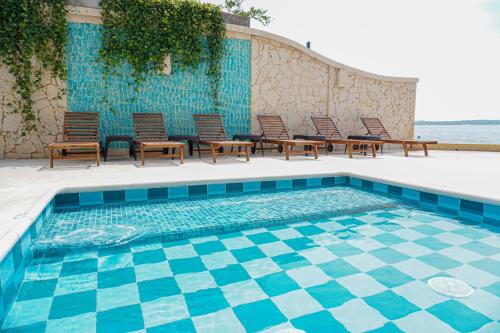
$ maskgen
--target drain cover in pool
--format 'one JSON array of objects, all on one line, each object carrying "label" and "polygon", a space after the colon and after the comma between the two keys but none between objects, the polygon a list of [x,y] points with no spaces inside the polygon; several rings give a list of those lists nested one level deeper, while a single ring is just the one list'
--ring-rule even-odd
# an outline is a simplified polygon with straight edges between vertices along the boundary
[{"label": "drain cover in pool", "polygon": [[431,288],[440,293],[449,296],[457,298],[462,298],[471,296],[474,292],[473,288],[465,282],[461,280],[453,278],[445,277],[435,277],[428,280],[428,284]]}]

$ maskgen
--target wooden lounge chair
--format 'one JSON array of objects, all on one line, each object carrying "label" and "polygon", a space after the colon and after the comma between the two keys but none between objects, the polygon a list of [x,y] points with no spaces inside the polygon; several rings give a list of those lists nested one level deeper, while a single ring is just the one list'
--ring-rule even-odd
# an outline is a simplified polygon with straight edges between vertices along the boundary
[{"label": "wooden lounge chair", "polygon": [[[217,114],[197,114],[193,115],[199,138],[201,144],[207,145],[210,147],[213,163],[216,163],[217,156],[228,155],[237,155],[239,156],[243,154],[240,149],[244,147],[244,152],[247,161],[249,161],[249,148],[253,147],[254,143],[243,141],[228,141],[222,121],[221,116]],[[224,147],[231,147],[231,151],[224,151]],[[237,151],[233,152],[233,147],[238,147]]]},{"label": "wooden lounge chair", "polygon": [[[183,164],[184,156],[184,143],[172,141],[168,141],[163,119],[163,115],[160,113],[133,113],[134,128],[135,128],[136,143],[139,147],[141,156],[141,162],[143,166],[145,163],[145,157],[177,157],[180,159],[180,163]],[[168,153],[170,148],[172,148],[172,153]]]},{"label": "wooden lounge chair", "polygon": [[368,147],[370,147],[371,151],[373,157],[376,157],[377,146],[382,146],[384,143],[380,141],[364,140],[357,140],[347,139],[343,137],[332,118],[328,117],[318,117],[312,116],[311,118],[317,130],[317,134],[325,137],[325,147],[328,152],[328,150],[330,145],[335,144],[345,144],[349,154],[349,158],[353,158],[353,152],[359,152],[364,153],[368,152]]},{"label": "wooden lounge chair", "polygon": [[[100,149],[98,127],[98,113],[90,112],[66,112],[64,116],[63,133],[63,142],[57,142],[49,144],[48,147],[50,158],[50,168],[54,167],[54,160],[59,159],[77,160],[90,159],[95,159],[98,167],[100,164]],[[61,153],[55,156],[53,150],[61,150]]]},{"label": "wooden lounge chair", "polygon": [[364,125],[368,130],[368,134],[380,136],[382,140],[386,143],[393,144],[401,144],[403,148],[405,157],[408,157],[409,145],[422,145],[424,152],[425,156],[428,156],[428,150],[427,145],[432,144],[437,144],[437,141],[417,140],[409,139],[411,140],[403,139],[393,139],[383,125],[381,121],[377,118],[361,118]]},{"label": "wooden lounge chair", "polygon": [[[263,133],[264,143],[269,143],[278,145],[278,151],[280,146],[282,146],[285,152],[286,160],[289,160],[289,155],[313,154],[316,160],[318,157],[318,146],[323,145],[323,141],[296,139],[290,139],[287,129],[280,116],[268,115],[258,115],[258,119]],[[303,150],[293,151],[292,149],[297,146],[304,146]]]}]

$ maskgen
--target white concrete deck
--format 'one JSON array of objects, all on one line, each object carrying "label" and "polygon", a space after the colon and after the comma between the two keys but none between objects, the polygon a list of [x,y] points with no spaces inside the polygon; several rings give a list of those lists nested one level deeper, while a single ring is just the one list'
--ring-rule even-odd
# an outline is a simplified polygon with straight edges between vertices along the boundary
[{"label": "white concrete deck", "polygon": [[272,155],[266,152],[267,156],[253,155],[250,162],[232,157],[221,158],[215,165],[211,163],[208,154],[201,160],[197,158],[188,158],[184,165],[167,159],[148,159],[144,167],[130,159],[111,159],[97,167],[91,161],[55,161],[55,169],[49,169],[47,160],[0,160],[0,260],[31,224],[33,220],[57,192],[108,188],[151,187],[176,183],[198,183],[223,182],[227,180],[260,179],[268,177],[288,177],[306,175],[346,174],[428,190],[438,193],[449,194],[495,204],[500,204],[500,153],[482,152],[465,152],[431,151],[429,157],[425,158],[422,152],[411,152],[409,158],[404,158],[400,152],[393,151],[375,158],[360,156],[350,159],[343,155],[320,156],[319,160],[294,155],[290,161],[285,161],[283,155]]}]

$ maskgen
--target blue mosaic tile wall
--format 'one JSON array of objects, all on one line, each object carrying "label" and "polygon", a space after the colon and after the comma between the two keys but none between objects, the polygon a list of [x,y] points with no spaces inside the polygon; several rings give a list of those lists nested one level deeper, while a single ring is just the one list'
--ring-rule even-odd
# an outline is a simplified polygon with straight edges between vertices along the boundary
[{"label": "blue mosaic tile wall", "polygon": [[[102,65],[97,61],[101,40],[101,26],[84,23],[69,23],[68,66],[68,110],[78,112],[99,112],[100,120],[100,132],[102,139],[107,135],[133,135],[132,112],[163,112],[169,135],[196,134],[192,115],[198,113],[213,113],[213,105],[210,90],[209,78],[206,74],[208,64],[204,63],[195,69],[182,70],[174,65],[171,75],[156,75],[149,77],[141,84],[141,92],[137,95],[128,83],[130,79],[130,69],[127,65],[119,69],[117,75],[110,79],[108,98],[114,110],[110,112],[110,105],[103,100],[105,93],[105,86],[102,79]],[[225,55],[222,68],[223,73],[220,94],[221,106],[218,113],[223,114],[227,135],[250,133],[250,78],[251,44],[249,40],[225,39]]]}]

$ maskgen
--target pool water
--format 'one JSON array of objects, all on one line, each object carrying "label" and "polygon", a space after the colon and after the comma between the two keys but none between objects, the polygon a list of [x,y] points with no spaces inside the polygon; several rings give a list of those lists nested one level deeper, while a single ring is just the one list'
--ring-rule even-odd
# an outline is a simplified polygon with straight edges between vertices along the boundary
[{"label": "pool water", "polygon": [[[115,225],[137,226],[146,222],[155,222],[155,235],[169,235],[174,232],[167,227],[176,221],[181,235],[200,224],[216,225],[226,208],[234,223],[242,223],[243,230],[171,241],[150,240],[139,242],[120,241],[113,246],[88,248],[47,256],[40,250],[27,269],[16,300],[5,320],[2,332],[274,332],[293,327],[308,332],[500,332],[500,229],[488,225],[465,223],[453,217],[404,205],[396,200],[345,187],[329,189],[310,190],[217,198],[210,204],[208,200],[163,202],[128,205],[110,205],[85,209],[57,211],[43,230],[42,244],[62,233],[84,226],[107,225],[111,231]],[[435,276],[449,276],[463,280],[474,288],[474,294],[468,298],[454,299],[439,294],[427,286],[427,280]],[[304,196],[302,201],[282,199],[279,206],[274,195]],[[268,228],[257,225],[262,216],[271,218]],[[346,204],[349,211],[326,211]],[[191,212],[182,212],[182,202],[191,208]],[[285,224],[285,212],[289,212],[292,220]],[[75,236],[74,243],[82,242],[84,237]],[[319,216],[315,207],[321,207],[325,212]],[[255,224],[244,224],[239,215]],[[218,200],[224,200],[228,204],[220,207]],[[315,199],[327,198],[316,206]]]}]

